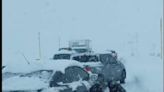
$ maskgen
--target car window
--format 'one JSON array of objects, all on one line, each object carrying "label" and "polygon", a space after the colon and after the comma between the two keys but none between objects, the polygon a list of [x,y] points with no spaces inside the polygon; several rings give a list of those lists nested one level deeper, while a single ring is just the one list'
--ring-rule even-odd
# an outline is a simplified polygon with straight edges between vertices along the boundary
[{"label": "car window", "polygon": [[98,62],[98,57],[95,55],[83,55],[79,56],[74,56],[73,59],[74,60],[81,62]]},{"label": "car window", "polygon": [[65,69],[65,77],[64,82],[69,83],[75,81],[79,81],[80,79],[83,80],[88,80],[89,79],[89,75],[86,71],[82,70],[84,69],[77,66],[72,66]]},{"label": "car window", "polygon": [[100,54],[100,60],[104,65],[108,63],[108,61],[109,61],[107,57],[109,56],[106,54]]},{"label": "car window", "polygon": [[98,61],[98,57],[95,55],[89,57],[89,61],[93,62],[97,62]]},{"label": "car window", "polygon": [[64,74],[60,71],[56,71],[54,75],[52,77],[51,81],[56,82],[54,83],[61,82],[64,80]]},{"label": "car window", "polygon": [[70,59],[70,56],[72,55],[68,54],[55,54],[53,58],[54,60],[61,59]]},{"label": "car window", "polygon": [[117,60],[113,57],[111,56],[113,55],[107,54],[100,54],[100,60],[104,65],[109,63],[110,64],[116,64],[117,62]]}]

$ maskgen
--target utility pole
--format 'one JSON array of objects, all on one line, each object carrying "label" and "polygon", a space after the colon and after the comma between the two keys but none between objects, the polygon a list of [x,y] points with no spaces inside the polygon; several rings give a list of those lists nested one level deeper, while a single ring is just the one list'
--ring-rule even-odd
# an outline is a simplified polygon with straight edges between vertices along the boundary
[{"label": "utility pole", "polygon": [[41,47],[40,42],[41,44],[40,39],[40,32],[38,32],[38,36],[39,46],[39,61],[41,58]]},{"label": "utility pole", "polygon": [[161,17],[160,22],[160,28],[161,40],[161,59],[164,60],[164,37],[163,24],[163,19]]},{"label": "utility pole", "polygon": [[59,50],[60,48],[61,43],[60,45],[61,41],[60,36],[58,40],[59,40],[59,44],[58,42],[59,46]]}]

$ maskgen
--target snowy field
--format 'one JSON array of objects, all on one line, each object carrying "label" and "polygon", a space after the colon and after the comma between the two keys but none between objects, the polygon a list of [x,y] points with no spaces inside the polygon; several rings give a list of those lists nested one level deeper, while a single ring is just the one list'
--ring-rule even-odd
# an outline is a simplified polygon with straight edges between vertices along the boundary
[{"label": "snowy field", "polygon": [[139,57],[135,58],[135,57],[126,58],[126,61],[124,62],[127,70],[127,75],[126,84],[123,85],[127,92],[163,92],[163,63],[160,59],[159,57],[153,57],[149,56],[147,57]]}]

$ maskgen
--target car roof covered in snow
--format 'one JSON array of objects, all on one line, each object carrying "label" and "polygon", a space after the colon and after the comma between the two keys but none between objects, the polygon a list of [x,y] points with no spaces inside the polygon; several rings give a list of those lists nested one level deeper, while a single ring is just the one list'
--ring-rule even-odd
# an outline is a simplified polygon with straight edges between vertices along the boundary
[{"label": "car roof covered in snow", "polygon": [[94,53],[101,54],[111,54],[111,51],[107,50],[103,50],[103,51],[96,52]]},{"label": "car roof covered in snow", "polygon": [[59,51],[58,51],[54,54],[73,54],[77,52],[70,50],[61,50]]}]

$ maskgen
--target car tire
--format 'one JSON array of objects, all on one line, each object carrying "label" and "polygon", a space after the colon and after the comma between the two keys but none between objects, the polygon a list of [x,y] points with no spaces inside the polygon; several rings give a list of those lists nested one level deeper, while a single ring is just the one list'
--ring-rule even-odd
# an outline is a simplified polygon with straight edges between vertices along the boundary
[{"label": "car tire", "polygon": [[123,84],[125,83],[126,74],[126,70],[125,69],[122,71],[120,83]]}]

